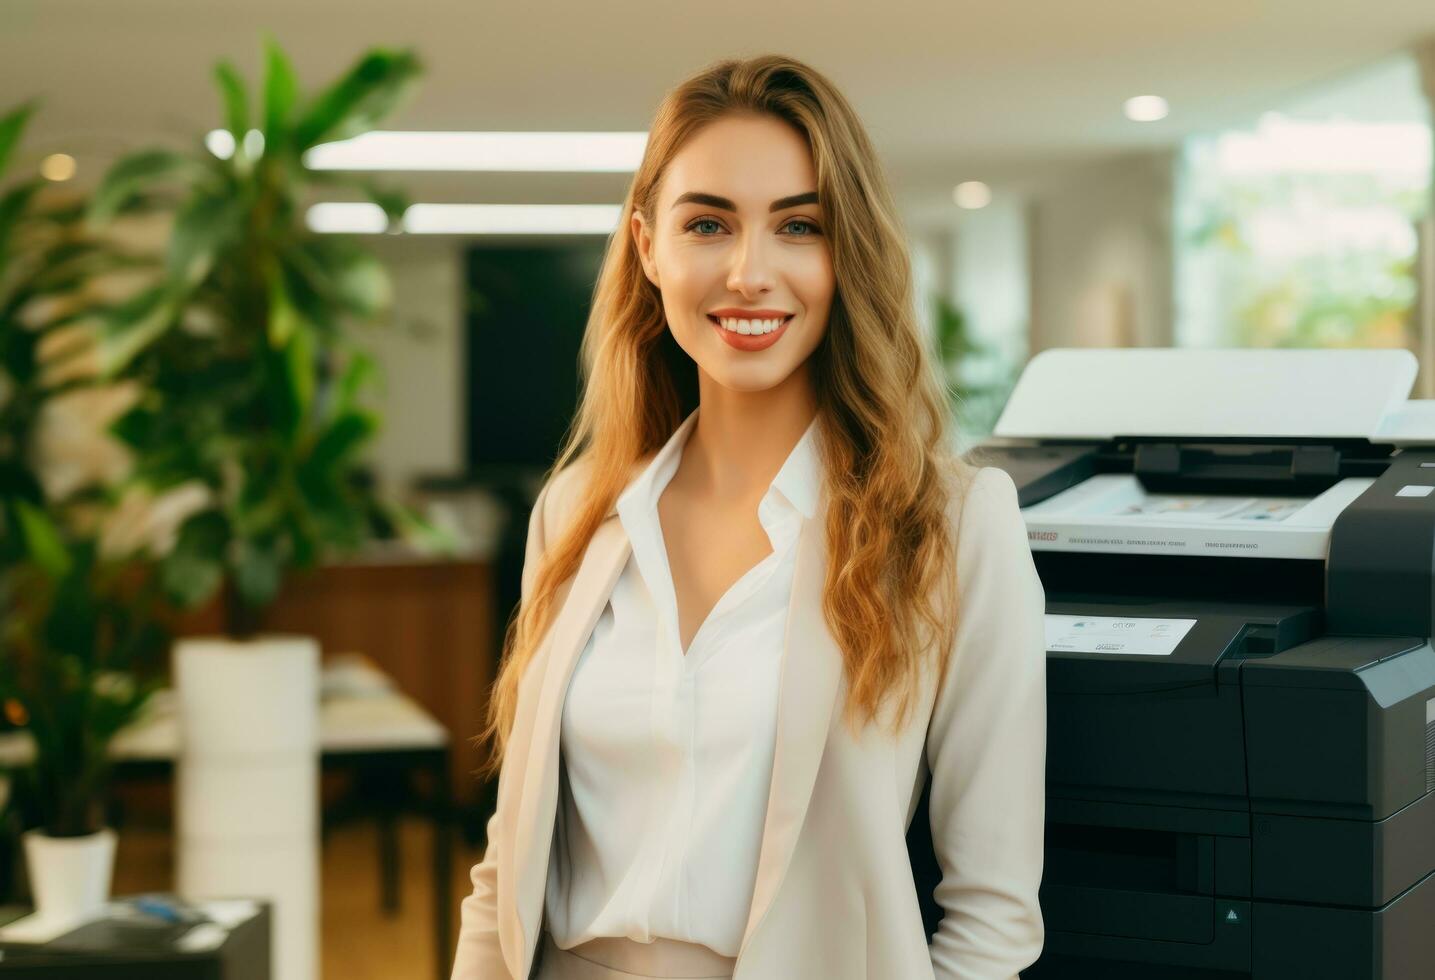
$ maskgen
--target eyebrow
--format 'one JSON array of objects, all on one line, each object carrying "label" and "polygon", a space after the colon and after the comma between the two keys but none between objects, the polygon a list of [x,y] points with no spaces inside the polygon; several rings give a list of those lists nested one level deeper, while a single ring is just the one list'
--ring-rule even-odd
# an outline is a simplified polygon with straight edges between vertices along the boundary
[{"label": "eyebrow", "polygon": [[[687,192],[678,197],[673,205],[674,208],[685,203],[697,203],[733,212],[738,210],[733,201],[724,197],[704,192]],[[769,213],[804,204],[819,204],[817,191],[811,191],[778,199],[772,202],[769,208]]]}]

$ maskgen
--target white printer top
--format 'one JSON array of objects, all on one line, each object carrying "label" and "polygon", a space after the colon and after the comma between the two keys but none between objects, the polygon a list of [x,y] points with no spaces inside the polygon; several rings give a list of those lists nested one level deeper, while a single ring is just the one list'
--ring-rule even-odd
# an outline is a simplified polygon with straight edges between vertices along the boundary
[{"label": "white printer top", "polygon": [[[1122,440],[1215,444],[1361,442],[1392,446],[1435,445],[1435,401],[1408,401],[1419,365],[1406,350],[1152,349],[1055,349],[1041,352],[1027,365],[993,433],[999,442],[1044,444]],[[1313,496],[1277,496],[1243,493],[1151,492],[1136,473],[1100,472],[1024,509],[1032,550],[1268,558],[1324,559],[1335,518],[1374,482],[1374,477],[1346,477]],[[1431,469],[1430,487],[1408,486],[1399,493],[1420,497],[1435,491],[1435,470]]]}]

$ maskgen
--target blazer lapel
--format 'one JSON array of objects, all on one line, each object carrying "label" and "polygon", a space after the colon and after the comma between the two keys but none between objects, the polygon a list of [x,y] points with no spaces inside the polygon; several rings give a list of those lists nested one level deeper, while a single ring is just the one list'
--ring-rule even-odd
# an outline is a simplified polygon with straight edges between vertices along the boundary
[{"label": "blazer lapel", "polygon": [[840,649],[829,631],[822,610],[826,565],[824,540],[825,526],[820,508],[816,517],[803,520],[798,541],[798,552],[788,612],[780,674],[775,751],[762,839],[752,901],[739,953],[740,957],[774,899],[787,870],[810,801],[839,692],[843,663]]},{"label": "blazer lapel", "polygon": [[[743,950],[771,904],[786,873],[809,804],[839,692],[842,669],[841,651],[828,630],[821,608],[825,574],[824,524],[820,511],[816,518],[802,520],[782,655],[774,759],[754,890],[742,942]],[[520,951],[519,962],[509,964],[517,978],[528,976],[539,939],[559,784],[561,710],[572,670],[613,589],[631,551],[631,542],[613,510],[595,533],[555,619],[530,733],[514,733],[529,742],[515,827],[511,830],[514,896],[502,923],[505,950]]]},{"label": "blazer lapel", "polygon": [[512,848],[514,896],[504,928],[508,939],[503,948],[521,951],[520,964],[509,963],[516,977],[527,977],[535,954],[544,910],[544,897],[559,785],[561,707],[573,668],[614,587],[631,549],[630,540],[612,512],[595,532],[553,622],[531,732],[514,734],[529,741],[523,775]]}]

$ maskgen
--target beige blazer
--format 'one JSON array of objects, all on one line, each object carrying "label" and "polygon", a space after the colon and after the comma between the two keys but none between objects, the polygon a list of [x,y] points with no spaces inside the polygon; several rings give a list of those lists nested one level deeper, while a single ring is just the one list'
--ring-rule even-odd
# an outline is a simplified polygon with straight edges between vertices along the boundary
[{"label": "beige blazer", "polygon": [[[871,727],[855,739],[840,720],[847,688],[840,653],[820,611],[826,564],[822,508],[801,527],[781,675],[774,765],[754,890],[733,980],[1010,980],[1037,958],[1045,936],[1037,895],[1042,871],[1046,737],[1044,591],[1034,566],[1014,485],[1001,469],[984,467],[953,495],[951,516],[958,529],[957,559],[963,614],[950,668],[940,691],[932,669],[925,671],[918,708],[897,739]],[[615,508],[597,530],[575,575],[560,588],[556,617],[524,674],[483,860],[470,872],[474,891],[463,900],[453,980],[526,980],[536,974],[560,776],[560,714],[570,674],[631,551]],[[945,914],[928,945],[906,848],[906,832],[930,771],[932,840],[943,877],[935,895]],[[583,463],[558,472],[542,490],[530,518],[522,590],[527,597],[546,541],[563,528],[582,490]]]}]

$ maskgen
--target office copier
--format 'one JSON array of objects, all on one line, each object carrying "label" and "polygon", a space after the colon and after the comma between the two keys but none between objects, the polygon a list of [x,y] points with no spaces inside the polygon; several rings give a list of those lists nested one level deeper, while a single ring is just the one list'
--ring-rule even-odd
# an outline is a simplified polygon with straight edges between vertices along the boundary
[{"label": "office copier", "polygon": [[[1015,482],[1047,600],[1048,736],[1043,957],[1023,978],[1179,980],[1417,980],[1435,977],[1435,662],[1430,640],[1435,584],[1435,403],[1409,400],[1418,368],[1413,355],[1397,350],[1079,350],[1043,351],[1027,365],[990,440],[968,455],[971,462],[1002,467]],[[925,795],[907,842],[929,931],[939,915],[929,891],[940,875],[930,853]]]}]

